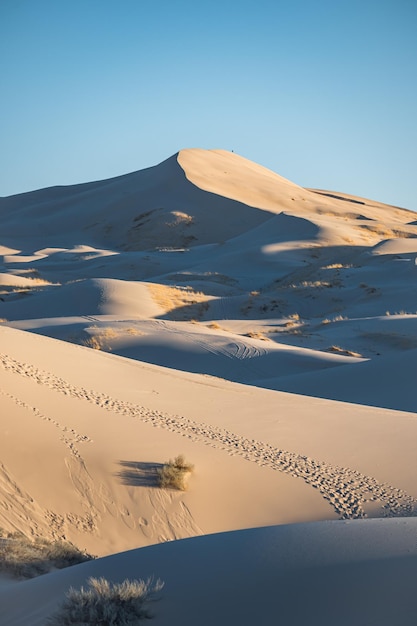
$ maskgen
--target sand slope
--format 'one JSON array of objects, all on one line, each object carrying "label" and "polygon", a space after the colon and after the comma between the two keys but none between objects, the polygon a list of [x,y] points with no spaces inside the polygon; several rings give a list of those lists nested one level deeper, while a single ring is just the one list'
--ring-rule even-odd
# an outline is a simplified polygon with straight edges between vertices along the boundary
[{"label": "sand slope", "polygon": [[41,625],[45,616],[55,611],[69,586],[81,587],[89,576],[104,576],[113,581],[122,581],[124,577],[161,578],[166,583],[153,607],[155,626],[168,624],[189,626],[219,624],[263,625],[282,622],[294,626],[307,623],[313,626],[331,626],[336,622],[342,626],[349,626],[353,623],[407,626],[417,608],[413,582],[417,572],[417,556],[415,544],[416,519],[410,520],[369,520],[352,523],[326,523],[273,527],[200,537],[129,552],[51,574],[0,591],[4,621],[6,626],[22,626],[28,618],[33,626]]},{"label": "sand slope", "polygon": [[[2,479],[3,509],[0,513],[0,526],[34,535],[68,539],[94,553],[105,554],[112,551],[201,533],[280,522],[390,515],[412,515],[417,509],[417,491],[413,481],[414,447],[417,425],[411,414],[335,403],[225,383],[218,379],[167,370],[12,329],[2,328],[0,369],[3,436],[2,443]],[[178,493],[158,489],[154,468],[181,451],[198,465],[188,493]],[[280,494],[271,500],[271,493]]]},{"label": "sand slope", "polygon": [[[328,371],[321,371],[317,373],[310,372],[306,375],[279,379],[273,379],[264,383],[272,388],[309,396],[330,398],[354,403],[392,408],[417,413],[417,400],[415,389],[417,378],[417,350],[413,349],[406,352],[397,353],[360,364],[360,368],[350,365]],[[365,379],[366,385],[362,384]]]}]

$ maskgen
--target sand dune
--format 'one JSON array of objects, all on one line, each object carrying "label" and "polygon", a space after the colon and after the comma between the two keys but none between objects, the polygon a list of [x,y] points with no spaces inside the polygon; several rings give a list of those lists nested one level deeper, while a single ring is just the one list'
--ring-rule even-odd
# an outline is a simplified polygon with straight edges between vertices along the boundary
[{"label": "sand dune", "polygon": [[318,524],[273,527],[206,536],[125,553],[44,576],[19,585],[19,597],[15,589],[6,588],[0,596],[8,617],[7,626],[17,626],[29,613],[33,626],[42,624],[42,616],[54,611],[70,585],[78,587],[85,583],[88,576],[104,575],[113,580],[122,580],[118,572],[130,577],[160,576],[166,582],[158,601],[152,608],[155,616],[152,623],[159,626],[169,623],[188,625],[233,624],[267,624],[276,619],[293,626],[306,623],[316,626],[329,626],[335,623],[348,626],[358,620],[363,624],[392,623],[402,626],[410,623],[410,617],[416,610],[413,582],[417,569],[417,556],[415,546],[416,520],[366,520],[352,524],[331,522]]},{"label": "sand dune", "polygon": [[[417,349],[398,353],[362,363],[360,367],[346,365],[340,369],[334,369],[317,373],[310,372],[307,376],[302,374],[293,378],[272,379],[264,382],[264,386],[271,388],[310,396],[327,398],[360,404],[385,407],[417,413],[417,400],[415,392],[416,376]],[[362,384],[365,379],[366,385]]]},{"label": "sand dune", "polygon": [[[156,574],[166,581],[154,624],[275,624],[277,615],[288,624],[352,624],[359,615],[364,624],[405,624],[415,605],[411,583],[416,568],[414,544],[417,492],[415,483],[417,318],[416,289],[417,230],[415,213],[339,192],[305,189],[258,165],[225,150],[184,150],[154,167],[106,181],[40,190],[0,200],[0,397],[2,436],[0,443],[0,529],[55,541],[62,538],[102,558],[26,582],[1,579],[2,624],[43,624],[70,584],[83,585],[90,574],[119,580]],[[159,488],[157,469],[180,452],[196,466],[185,492]],[[242,592],[256,601],[241,602]]]}]

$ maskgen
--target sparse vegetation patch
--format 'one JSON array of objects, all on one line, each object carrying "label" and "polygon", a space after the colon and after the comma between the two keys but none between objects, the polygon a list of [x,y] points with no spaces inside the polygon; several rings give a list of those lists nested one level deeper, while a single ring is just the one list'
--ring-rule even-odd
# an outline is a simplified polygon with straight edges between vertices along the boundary
[{"label": "sparse vegetation patch", "polygon": [[60,569],[90,560],[92,556],[82,552],[72,544],[62,541],[50,542],[40,538],[33,540],[29,539],[21,533],[8,533],[0,530],[0,571],[13,577],[26,579],[35,577],[55,569]]},{"label": "sparse vegetation patch", "polygon": [[351,268],[354,266],[351,264],[345,264],[339,263],[335,263],[325,266],[324,265],[321,269],[325,270],[338,269],[346,269]]},{"label": "sparse vegetation patch", "polygon": [[346,321],[348,318],[342,315],[338,315],[334,317],[329,319],[330,318],[326,318],[321,321],[321,325],[325,325],[327,324],[336,322],[341,321]]},{"label": "sparse vegetation patch", "polygon": [[331,345],[326,351],[347,356],[355,357],[360,358],[362,357],[362,354],[355,352],[350,350],[344,349],[336,345]]},{"label": "sparse vegetation patch", "polygon": [[216,322],[210,322],[212,323],[208,324],[208,328],[215,330],[220,330],[221,328],[221,326]]},{"label": "sparse vegetation patch", "polygon": [[157,580],[155,584],[151,579],[145,580],[125,580],[121,583],[111,583],[104,578],[88,578],[88,588],[82,587],[78,590],[70,588],[59,611],[46,622],[52,626],[64,626],[72,624],[82,625],[123,626],[132,626],[140,624],[143,620],[152,618],[153,614],[149,609],[149,604],[158,599],[157,595],[163,587],[163,581]]},{"label": "sparse vegetation patch", "polygon": [[258,331],[250,331],[244,334],[248,337],[250,338],[259,339],[265,341],[269,340],[269,338],[264,334]]},{"label": "sparse vegetation patch", "polygon": [[178,287],[149,283],[148,288],[151,295],[157,304],[169,315],[170,319],[181,320],[201,319],[202,315],[209,309],[209,302],[212,298],[200,291],[194,291],[191,286]]},{"label": "sparse vegetation patch", "polygon": [[341,286],[339,282],[335,280],[331,282],[318,280],[316,281],[303,281],[297,284],[293,283],[289,284],[287,288],[294,289],[302,289],[313,288],[317,289],[330,288],[337,286]]},{"label": "sparse vegetation patch", "polygon": [[174,489],[183,491],[186,490],[186,480],[189,474],[193,472],[194,468],[193,464],[188,463],[183,455],[178,455],[174,460],[170,460],[166,463],[158,470],[159,486],[163,488]]},{"label": "sparse vegetation patch", "polygon": [[135,327],[119,327],[121,328],[105,327],[92,326],[86,329],[87,333],[92,330],[94,334],[84,339],[77,337],[68,337],[68,340],[74,343],[79,343],[83,346],[98,350],[111,351],[112,349],[111,345],[111,340],[116,340],[123,339],[123,337],[127,335],[136,336],[142,336],[146,334]]}]

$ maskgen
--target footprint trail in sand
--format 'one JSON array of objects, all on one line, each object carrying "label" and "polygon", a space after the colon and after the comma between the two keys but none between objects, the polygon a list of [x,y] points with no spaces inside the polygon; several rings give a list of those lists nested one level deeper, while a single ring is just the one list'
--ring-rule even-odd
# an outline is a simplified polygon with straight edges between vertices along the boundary
[{"label": "footprint trail in sand", "polygon": [[30,379],[53,390],[75,398],[81,399],[114,413],[139,419],[156,427],[163,428],[192,440],[223,450],[232,455],[238,455],[251,462],[301,478],[308,484],[319,490],[322,496],[342,519],[353,519],[366,517],[368,507],[372,509],[372,516],[417,516],[417,500],[402,490],[352,469],[338,466],[280,449],[263,442],[246,438],[217,427],[196,422],[182,416],[170,414],[113,398],[105,394],[75,386],[59,377],[28,364],[19,362],[4,354],[0,354],[0,365],[6,370]]},{"label": "footprint trail in sand", "polygon": [[154,493],[155,489],[146,489],[145,496],[149,504],[148,510],[153,511],[149,520],[141,517],[137,520],[128,508],[115,501],[106,485],[93,479],[79,450],[75,443],[93,443],[90,438],[62,425],[56,420],[43,414],[40,410],[11,394],[0,389],[0,394],[27,411],[35,418],[42,420],[61,431],[60,439],[71,453],[64,458],[68,475],[84,511],[82,515],[70,511],[63,515],[50,509],[44,509],[31,494],[24,490],[3,463],[0,463],[0,527],[11,526],[19,532],[23,527],[33,537],[40,536],[52,540],[67,539],[69,529],[84,533],[99,533],[101,519],[107,515],[118,518],[131,530],[139,529],[148,540],[155,538],[160,542],[202,534],[202,531],[195,522],[190,511],[181,500],[177,502],[173,495],[164,490]]}]

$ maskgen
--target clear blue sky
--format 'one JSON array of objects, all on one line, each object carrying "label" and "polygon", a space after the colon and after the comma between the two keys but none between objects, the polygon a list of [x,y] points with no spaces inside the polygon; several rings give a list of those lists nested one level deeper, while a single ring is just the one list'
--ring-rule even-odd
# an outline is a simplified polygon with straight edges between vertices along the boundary
[{"label": "clear blue sky", "polygon": [[417,210],[417,0],[110,0],[0,0],[0,197],[42,187],[103,179],[155,165],[185,147],[219,148],[232,150],[281,174],[300,185],[343,191]]}]

